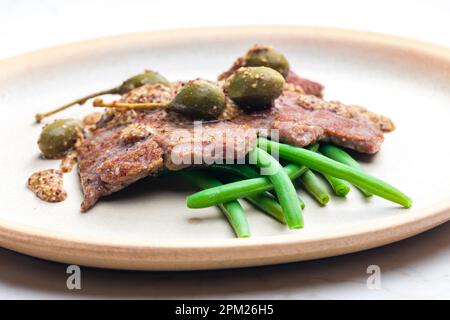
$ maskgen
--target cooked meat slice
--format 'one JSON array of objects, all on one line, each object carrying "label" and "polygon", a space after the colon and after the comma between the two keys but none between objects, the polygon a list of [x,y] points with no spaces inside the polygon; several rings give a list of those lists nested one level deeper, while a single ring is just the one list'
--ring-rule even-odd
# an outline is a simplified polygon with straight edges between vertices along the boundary
[{"label": "cooked meat slice", "polygon": [[[383,141],[383,130],[390,123],[389,119],[371,113],[371,117],[367,115],[367,110],[362,108],[333,102],[327,102],[317,97],[310,95],[304,95],[293,92],[285,91],[283,95],[275,101],[275,106],[266,111],[252,114],[243,114],[232,121],[240,124],[250,124],[262,134],[272,129],[277,129],[280,141],[286,142],[301,147],[316,141],[331,141],[342,146],[366,153],[376,153]],[[388,128],[393,129],[393,125]]]},{"label": "cooked meat slice", "polygon": [[[78,149],[79,173],[84,194],[84,200],[80,208],[84,211],[94,205],[98,198],[119,190],[143,177],[156,174],[164,168],[176,170],[193,165],[205,165],[222,160],[228,162],[243,158],[255,146],[257,134],[270,134],[273,129],[277,130],[280,140],[297,146],[305,146],[316,141],[331,141],[339,145],[367,153],[377,153],[383,140],[383,132],[393,130],[394,126],[388,118],[374,114],[361,107],[334,102],[327,102],[315,96],[302,94],[295,90],[286,89],[281,97],[276,100],[272,108],[258,113],[246,114],[239,112],[229,112],[235,116],[229,120],[202,123],[201,129],[189,119],[164,110],[144,111],[137,112],[133,111],[107,110],[98,124]],[[148,85],[131,91],[121,99],[126,102],[152,102],[166,100],[173,94],[161,86]]]},{"label": "cooked meat slice", "polygon": [[314,110],[325,110],[333,112],[341,116],[352,119],[366,119],[368,120],[378,127],[381,131],[388,132],[395,130],[395,127],[392,121],[387,117],[373,113],[364,108],[360,106],[354,105],[346,105],[338,101],[332,101],[328,102],[313,96],[304,95],[300,95],[297,99],[298,105],[305,109]]},{"label": "cooked meat slice", "polygon": [[386,130],[380,124],[381,119],[390,120],[386,118],[372,114],[372,117],[368,117],[365,109],[358,107],[341,104],[342,103],[327,102],[317,97],[310,95],[299,95],[288,93],[279,98],[280,103],[275,106],[283,106],[278,112],[280,122],[286,122],[290,121],[300,124],[321,128],[324,132],[318,140],[331,141],[339,145],[365,153],[376,153],[384,139],[383,135],[383,131],[390,131],[393,126]]},{"label": "cooked meat slice", "polygon": [[145,112],[115,111],[107,113],[97,129],[92,134],[78,149],[78,169],[84,195],[84,199],[80,210],[85,211],[94,205],[99,197],[113,193],[146,176],[156,174],[165,167],[171,170],[176,170],[193,165],[210,164],[221,160],[233,163],[235,159],[243,159],[256,143],[256,132],[246,125],[239,125],[226,121],[219,121],[203,125],[201,131],[194,131],[195,125],[184,123],[185,119],[161,111]]},{"label": "cooked meat slice", "polygon": [[291,84],[300,86],[303,90],[304,94],[318,96],[316,97],[322,98],[323,94],[322,92],[323,90],[323,85],[320,84],[311,80],[299,77],[297,74],[292,71],[290,71],[286,79],[286,82]]},{"label": "cooked meat slice", "polygon": [[100,196],[111,194],[146,176],[155,174],[163,168],[163,151],[159,146],[152,138],[130,145],[122,142],[120,136],[122,129],[119,127],[111,130],[104,128],[98,129],[93,138],[87,140],[79,147],[78,154],[78,169],[84,196],[84,200],[80,207],[84,211],[93,206]]}]

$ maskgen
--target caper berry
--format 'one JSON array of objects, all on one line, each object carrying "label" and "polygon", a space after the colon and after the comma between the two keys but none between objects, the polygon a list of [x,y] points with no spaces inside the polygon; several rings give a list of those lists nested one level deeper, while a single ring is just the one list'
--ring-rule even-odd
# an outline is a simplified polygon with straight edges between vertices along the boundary
[{"label": "caper berry", "polygon": [[44,156],[47,158],[59,158],[65,155],[74,145],[78,139],[81,122],[76,119],[60,119],[62,120],[57,120],[50,124],[44,126],[39,138],[38,143],[39,148]]},{"label": "caper berry", "polygon": [[280,73],[286,78],[289,72],[290,67],[288,62],[284,55],[275,50],[269,46],[255,46],[249,50],[244,57],[243,65],[251,67],[252,66],[263,66],[271,68],[276,70]]},{"label": "caper berry", "polygon": [[224,86],[230,98],[240,107],[248,111],[267,108],[273,105],[274,100],[281,95],[285,81],[282,75],[273,69],[266,67],[241,67],[229,78],[227,80]]},{"label": "caper berry", "polygon": [[209,119],[217,118],[223,111],[225,107],[225,95],[220,87],[213,83],[203,80],[192,80],[187,83],[178,93],[173,99],[168,106],[168,109],[194,118]]},{"label": "caper berry", "polygon": [[122,94],[126,93],[131,90],[142,86],[148,84],[160,83],[169,86],[170,82],[163,76],[157,72],[149,70],[146,70],[145,72],[132,77],[124,81],[119,88],[119,93]]}]

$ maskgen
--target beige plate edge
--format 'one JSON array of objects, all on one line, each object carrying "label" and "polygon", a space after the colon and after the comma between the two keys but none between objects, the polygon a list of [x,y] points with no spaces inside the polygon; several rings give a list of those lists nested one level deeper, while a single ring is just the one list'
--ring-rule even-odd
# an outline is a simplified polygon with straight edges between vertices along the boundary
[{"label": "beige plate edge", "polygon": [[[370,226],[365,225],[320,236],[308,236],[300,237],[289,235],[243,239],[228,239],[212,241],[208,243],[192,242],[181,245],[177,243],[153,244],[120,243],[106,242],[94,238],[88,239],[16,224],[0,219],[0,246],[22,253],[49,260],[67,263],[106,268],[144,270],[184,270],[215,269],[254,266],[308,260],[354,252],[376,247],[397,241],[418,234],[450,220],[450,197],[443,201],[421,210],[420,214],[396,216]],[[398,37],[366,32],[325,28],[285,26],[255,26],[245,27],[169,30],[109,37],[45,49],[0,61],[0,69],[6,72],[17,72],[26,61],[37,59],[47,63],[57,58],[67,59],[64,53],[77,51],[81,54],[88,54],[97,48],[115,47],[126,38],[128,42],[138,41],[149,36],[166,41],[185,36],[209,37],[219,32],[240,34],[244,28],[246,34],[266,32],[285,34],[294,32],[307,38],[316,37],[367,46],[406,50],[420,61],[426,57],[428,63],[444,64],[448,68],[450,64],[450,49],[418,41]]]}]

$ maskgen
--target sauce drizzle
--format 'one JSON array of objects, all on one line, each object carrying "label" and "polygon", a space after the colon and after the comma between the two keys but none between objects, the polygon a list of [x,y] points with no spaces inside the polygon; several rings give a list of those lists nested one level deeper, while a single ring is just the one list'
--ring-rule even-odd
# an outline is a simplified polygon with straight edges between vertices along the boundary
[{"label": "sauce drizzle", "polygon": [[50,202],[60,202],[66,199],[67,193],[63,188],[63,173],[61,170],[49,169],[36,172],[31,175],[28,180],[28,188],[36,194],[36,196],[45,201]]}]

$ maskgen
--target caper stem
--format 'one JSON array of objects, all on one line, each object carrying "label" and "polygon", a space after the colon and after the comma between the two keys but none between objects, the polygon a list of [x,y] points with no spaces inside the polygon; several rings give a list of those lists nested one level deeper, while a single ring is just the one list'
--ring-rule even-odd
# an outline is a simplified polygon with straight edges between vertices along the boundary
[{"label": "caper stem", "polygon": [[141,110],[154,109],[161,108],[165,108],[169,105],[168,104],[162,103],[129,103],[113,101],[114,102],[104,102],[102,99],[98,98],[94,100],[93,106],[96,107],[105,107],[109,108],[126,109]]},{"label": "caper stem", "polygon": [[35,119],[37,123],[39,123],[45,118],[60,112],[71,107],[72,106],[78,104],[78,105],[82,105],[88,100],[95,97],[106,94],[115,94],[119,93],[119,86],[114,88],[100,91],[96,92],[75,100],[69,103],[50,111],[45,113],[38,113],[35,115]]}]

